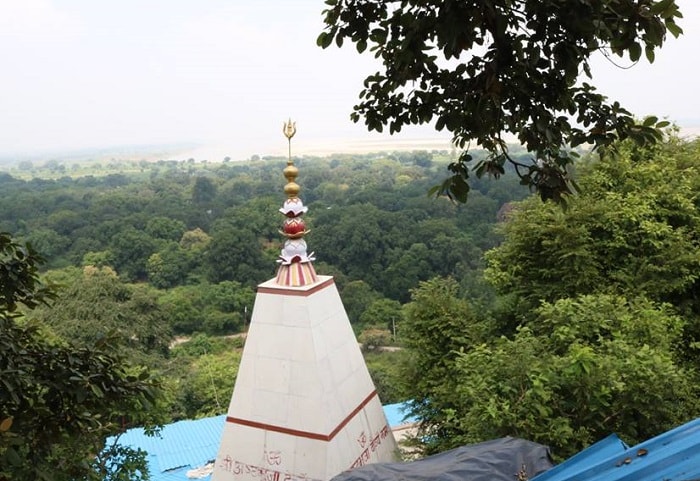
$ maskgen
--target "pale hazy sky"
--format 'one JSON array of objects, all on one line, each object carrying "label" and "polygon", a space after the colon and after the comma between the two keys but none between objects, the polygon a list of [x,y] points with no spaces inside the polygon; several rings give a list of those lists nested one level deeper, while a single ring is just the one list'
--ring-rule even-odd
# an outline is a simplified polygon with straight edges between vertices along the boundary
[{"label": "pale hazy sky", "polygon": [[[377,134],[367,134],[363,125],[352,123],[348,118],[366,75],[374,71],[372,56],[356,54],[353,47],[319,49],[314,42],[322,27],[323,0],[0,0],[0,154],[122,145],[191,142],[217,146],[236,159],[287,148],[281,133],[282,122],[291,116],[300,128],[295,140],[300,146],[337,142],[342,145],[357,139],[378,139]],[[690,127],[700,127],[700,66],[700,0],[677,0],[685,16],[681,23],[686,33],[680,39],[669,38],[652,66],[643,61],[625,71],[601,61],[595,63],[595,82],[601,90],[640,116],[652,113]],[[428,128],[401,134],[399,138],[437,136]]]}]

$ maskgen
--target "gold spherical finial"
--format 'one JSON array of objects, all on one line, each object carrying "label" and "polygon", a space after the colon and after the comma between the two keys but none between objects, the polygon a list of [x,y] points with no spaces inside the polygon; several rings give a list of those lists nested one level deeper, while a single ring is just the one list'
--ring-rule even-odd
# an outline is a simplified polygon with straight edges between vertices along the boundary
[{"label": "gold spherical finial", "polygon": [[298,169],[296,166],[289,164],[283,171],[284,176],[289,182],[293,182],[298,176]]},{"label": "gold spherical finial", "polygon": [[292,181],[290,182],[289,182],[285,185],[284,190],[285,194],[291,199],[296,198],[298,195],[300,190],[300,186],[296,183]]}]

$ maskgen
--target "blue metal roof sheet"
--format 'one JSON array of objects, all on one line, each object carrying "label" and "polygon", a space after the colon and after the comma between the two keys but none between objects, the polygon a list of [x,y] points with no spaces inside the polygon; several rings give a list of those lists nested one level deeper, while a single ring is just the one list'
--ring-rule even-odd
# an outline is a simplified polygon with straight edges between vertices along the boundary
[{"label": "blue metal roof sheet", "polygon": [[[123,433],[119,439],[120,444],[142,449],[148,453],[148,461],[151,481],[191,481],[187,476],[187,472],[196,468],[201,467],[214,460],[217,454],[226,416],[221,415],[214,417],[192,420],[187,420],[165,425],[157,436],[147,436],[142,428],[134,428]],[[404,419],[405,403],[398,403],[384,406],[385,415],[390,426],[394,427],[412,421]],[[206,481],[210,480],[211,474],[197,480]]]},{"label": "blue metal roof sheet", "polygon": [[[214,417],[181,421],[163,426],[159,434],[154,436],[147,436],[142,428],[136,428],[126,431],[119,439],[120,444],[142,449],[148,453],[148,461],[152,481],[164,481],[187,480],[186,473],[190,470],[203,466],[215,459],[225,421],[225,414]],[[210,476],[199,479],[208,480]]]},{"label": "blue metal roof sheet", "polygon": [[397,403],[384,405],[383,408],[388,423],[391,428],[395,428],[402,425],[412,423],[417,421],[417,417],[407,414],[408,407],[408,403],[405,402],[401,403]]},{"label": "blue metal roof sheet", "polygon": [[700,478],[700,418],[699,418],[630,448],[613,435],[593,445],[548,471],[535,477],[534,481],[686,481]]},{"label": "blue metal roof sheet", "polygon": [[[628,446],[615,435],[611,435],[549,470],[535,477],[533,481],[684,481],[700,479],[700,418],[632,447]],[[143,429],[131,429],[120,437],[120,444],[127,445],[147,451],[150,471],[152,481],[186,481],[188,471],[201,467],[215,459],[225,421],[225,415],[196,420],[180,421],[163,427],[159,435],[154,437],[146,436]],[[405,415],[406,407],[405,402],[383,406],[388,423],[393,428],[415,420]],[[209,481],[212,475],[208,475],[198,480]]]}]

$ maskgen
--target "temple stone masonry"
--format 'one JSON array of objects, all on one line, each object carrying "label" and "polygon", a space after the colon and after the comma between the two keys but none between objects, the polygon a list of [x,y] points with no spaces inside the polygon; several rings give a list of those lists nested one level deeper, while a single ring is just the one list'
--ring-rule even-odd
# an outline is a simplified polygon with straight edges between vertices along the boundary
[{"label": "temple stone masonry", "polygon": [[343,471],[370,463],[395,461],[397,446],[332,277],[316,274],[303,237],[308,231],[301,216],[308,210],[298,196],[300,188],[295,181],[299,171],[291,159],[291,139],[297,131],[292,121],[284,124],[283,131],[290,144],[289,160],[284,171],[286,200],[280,211],[285,217],[281,232],[286,238],[281,253],[276,277],[258,286],[252,317],[212,477],[212,481],[269,481],[328,480]]}]

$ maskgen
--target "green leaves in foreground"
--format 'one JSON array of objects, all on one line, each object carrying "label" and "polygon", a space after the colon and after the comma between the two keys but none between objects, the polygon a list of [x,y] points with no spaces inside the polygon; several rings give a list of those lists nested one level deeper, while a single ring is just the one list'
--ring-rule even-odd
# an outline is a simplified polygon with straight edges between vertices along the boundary
[{"label": "green leaves in foreground", "polygon": [[[562,202],[575,190],[568,172],[575,159],[570,150],[583,145],[602,150],[628,138],[640,143],[657,142],[666,123],[648,119],[640,124],[617,102],[608,99],[584,80],[592,78],[589,58],[600,51],[636,62],[643,56],[652,63],[668,32],[676,38],[683,32],[676,20],[682,17],[675,0],[608,1],[604,2],[542,0],[534,2],[515,2],[503,0],[462,0],[447,2],[379,2],[371,0],[328,0],[323,12],[325,27],[316,40],[321,49],[351,41],[360,53],[370,51],[381,63],[380,70],[366,77],[350,119],[358,123],[362,118],[369,131],[397,133],[405,126],[435,122],[435,130],[451,132],[455,146],[462,150],[473,144],[490,152],[487,160],[472,167],[467,153],[450,166],[451,176],[431,192],[460,201],[467,200],[470,174],[499,176],[505,172],[504,165],[509,162],[524,184],[537,191],[542,198]],[[505,139],[511,133],[534,157],[525,164],[510,157]]]},{"label": "green leaves in foreground", "polygon": [[422,438],[428,452],[437,452],[462,445],[505,436],[521,437],[549,445],[558,459],[566,458],[615,431],[628,443],[639,442],[684,422],[699,412],[698,393],[691,373],[676,361],[674,346],[680,341],[682,321],[667,310],[644,299],[628,301],[621,297],[600,295],[560,300],[553,304],[545,303],[538,311],[538,318],[518,329],[512,337],[503,337],[465,348],[458,352],[449,379],[436,380],[428,398],[413,410],[423,418]]},{"label": "green leaves in foreground", "polygon": [[[148,425],[157,422],[155,405],[159,395],[159,385],[145,370],[131,366],[118,352],[119,338],[107,336],[90,346],[78,347],[60,340],[40,323],[21,319],[15,310],[20,303],[32,308],[49,296],[38,278],[37,270],[40,259],[29,246],[18,244],[8,234],[0,234],[0,289],[4,296],[0,300],[0,479],[66,481],[111,479],[104,466],[118,466],[128,458],[118,457],[103,465],[98,462],[107,436],[114,435],[132,425]],[[139,465],[133,468],[145,474],[145,458],[130,458]],[[131,472],[114,479],[134,479],[135,473]]]}]

